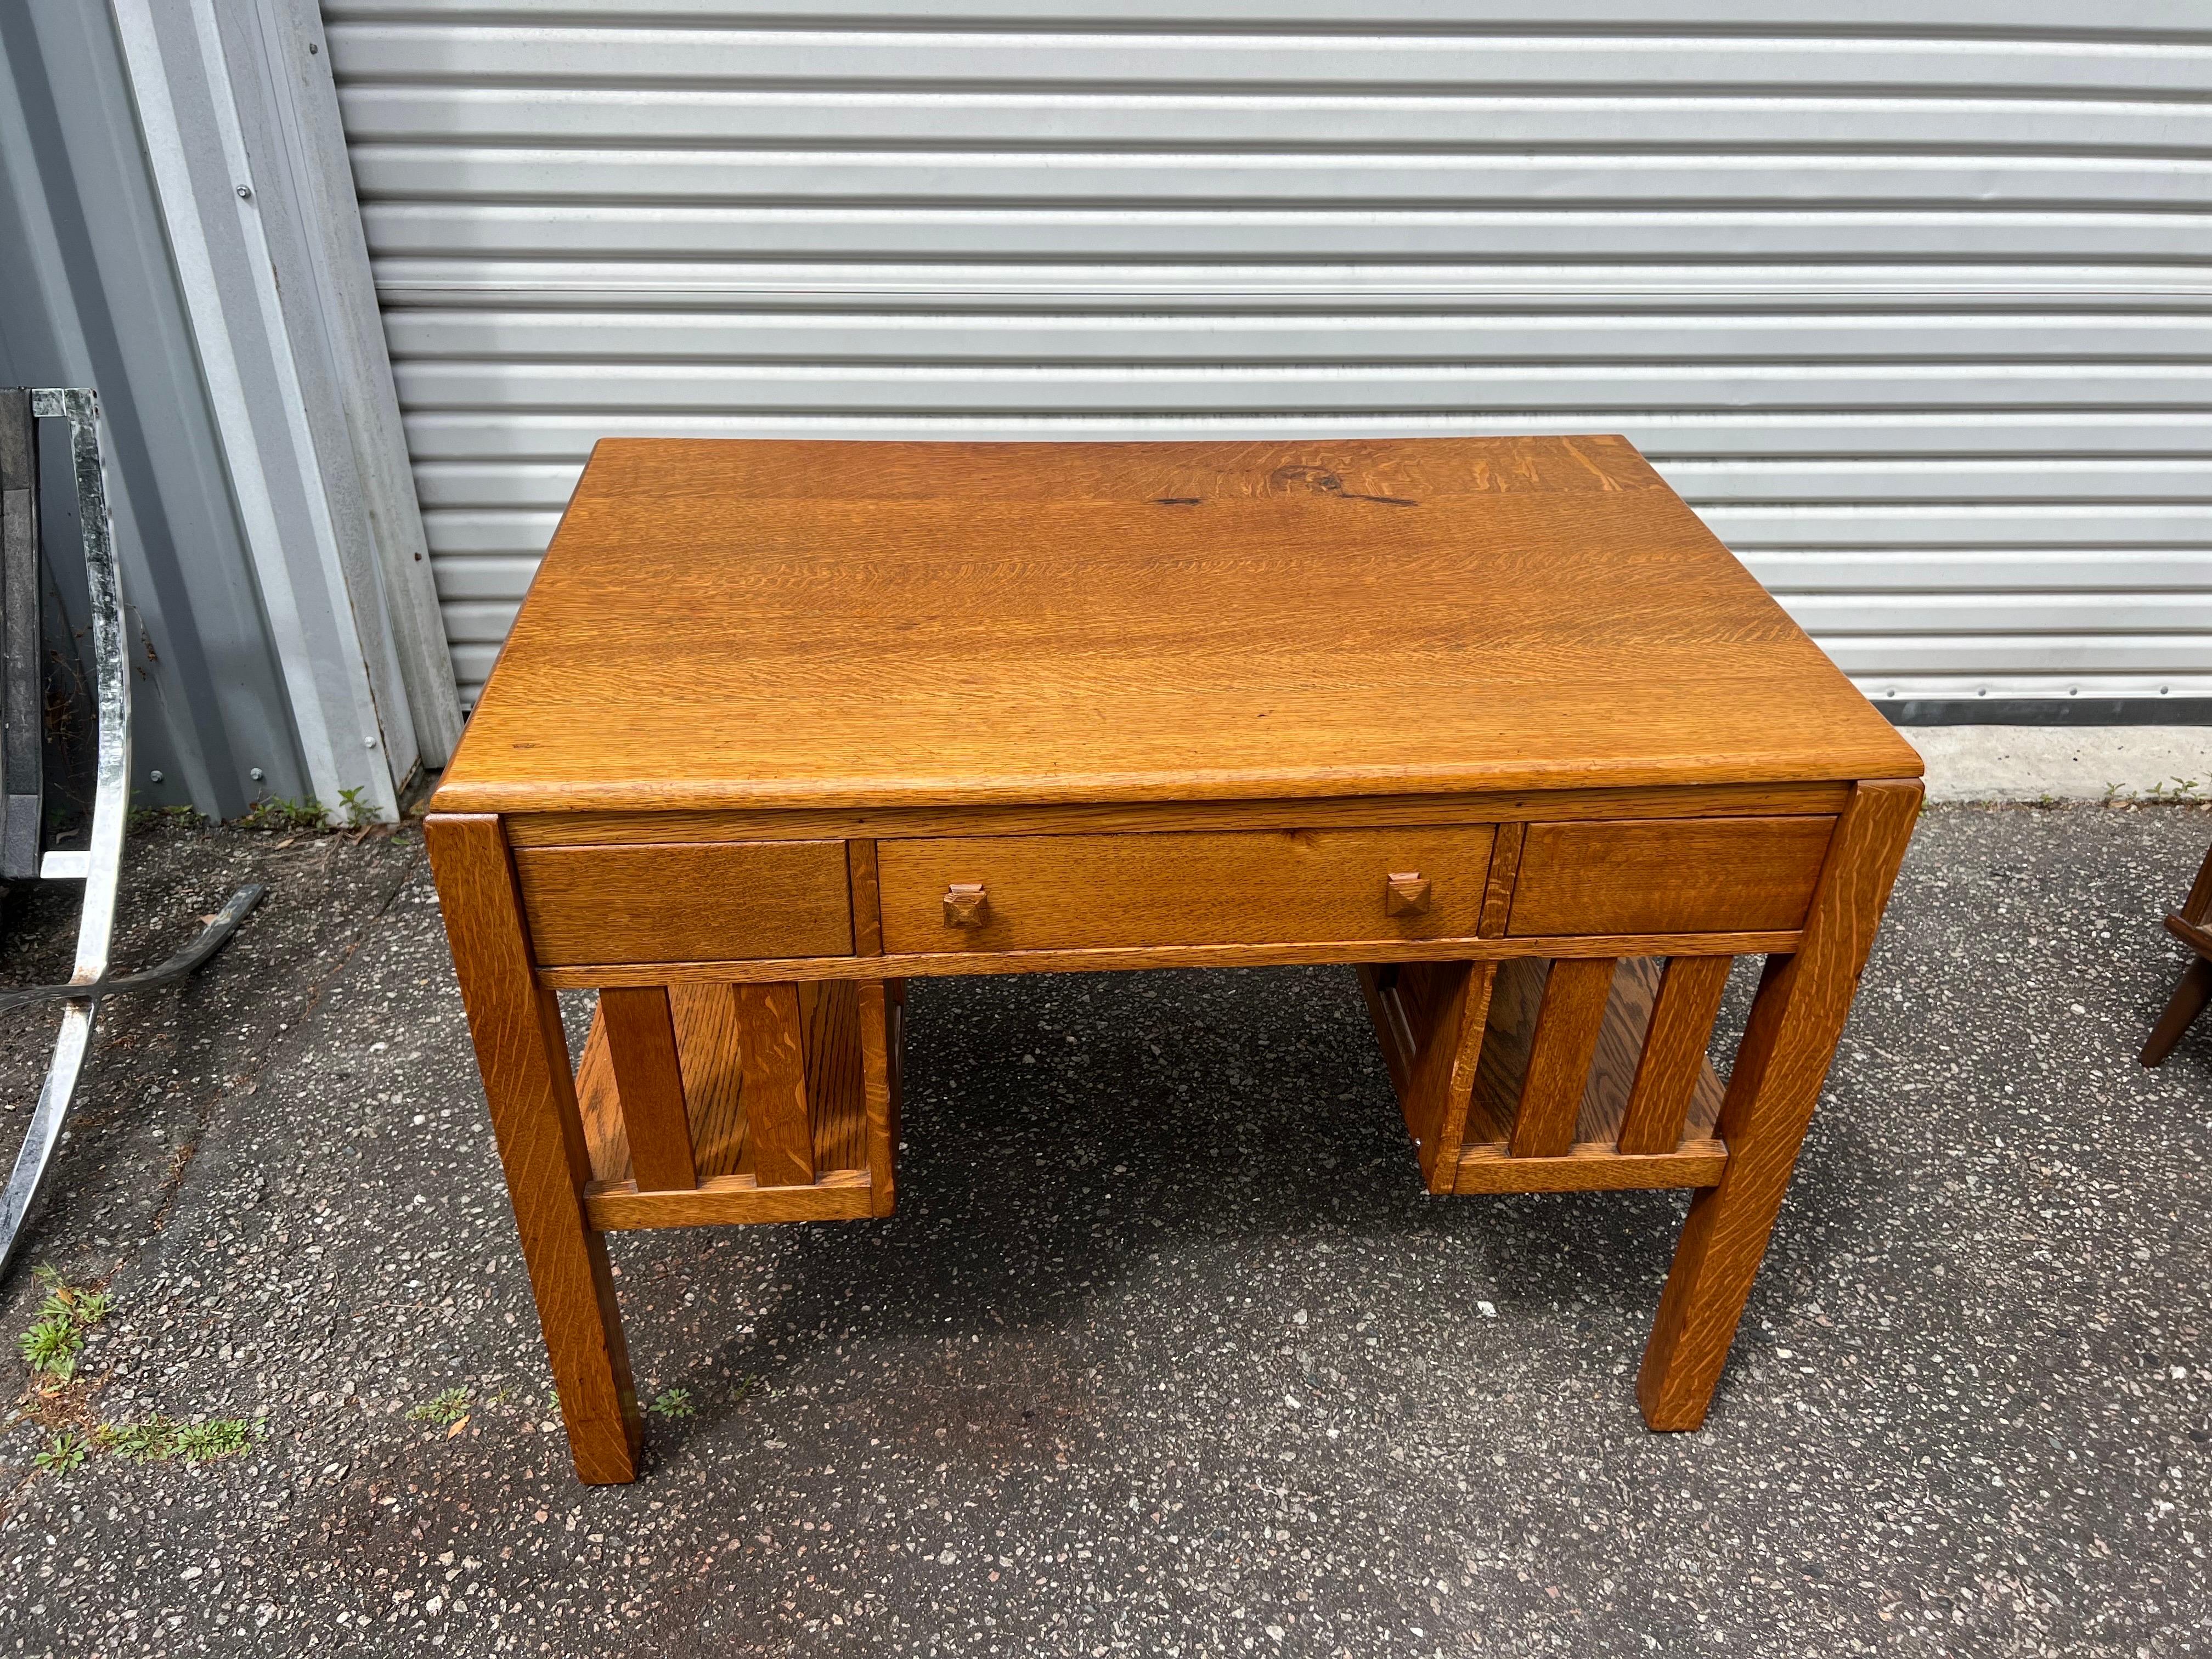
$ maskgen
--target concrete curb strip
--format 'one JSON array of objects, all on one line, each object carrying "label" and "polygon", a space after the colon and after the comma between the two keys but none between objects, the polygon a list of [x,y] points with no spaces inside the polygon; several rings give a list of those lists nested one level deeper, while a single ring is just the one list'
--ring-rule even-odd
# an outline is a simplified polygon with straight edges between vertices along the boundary
[{"label": "concrete curb strip", "polygon": [[2212,727],[2140,726],[2053,727],[2008,726],[1903,727],[1902,732],[1926,761],[1929,801],[2148,800],[2212,801]]}]

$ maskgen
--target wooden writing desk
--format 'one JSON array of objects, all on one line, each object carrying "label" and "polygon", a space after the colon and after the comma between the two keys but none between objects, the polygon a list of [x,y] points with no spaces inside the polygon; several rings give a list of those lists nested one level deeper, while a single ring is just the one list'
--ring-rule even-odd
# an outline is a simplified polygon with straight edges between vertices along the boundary
[{"label": "wooden writing desk", "polygon": [[[433,806],[427,830],[453,954],[580,1477],[632,1480],[641,1431],[602,1235],[614,1229],[884,1216],[892,1206],[906,975],[1322,962],[1355,964],[1429,1191],[1437,1194],[1667,1187],[1697,1188],[1638,1382],[1652,1428],[1694,1429],[1704,1418],[1919,805],[1918,758],[1621,438],[1224,444],[899,444],[609,441],[598,446]],[[1766,956],[1755,1006],[1724,1089],[1705,1057],[1731,958]],[[573,1073],[553,992],[598,988],[597,1022]]]}]

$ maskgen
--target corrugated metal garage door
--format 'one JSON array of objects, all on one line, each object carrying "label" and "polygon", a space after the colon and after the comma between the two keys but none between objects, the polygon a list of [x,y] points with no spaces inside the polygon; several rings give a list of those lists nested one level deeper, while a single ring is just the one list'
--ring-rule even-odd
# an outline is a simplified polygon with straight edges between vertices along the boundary
[{"label": "corrugated metal garage door", "polygon": [[604,0],[572,9],[522,0],[330,0],[330,46],[464,701],[483,677],[590,444],[603,434],[984,437],[1606,430],[1628,434],[1850,672],[1877,697],[2159,696],[2212,694],[2212,424],[2206,410],[2212,352],[2212,13],[2198,0],[812,0],[802,17],[702,0]]}]

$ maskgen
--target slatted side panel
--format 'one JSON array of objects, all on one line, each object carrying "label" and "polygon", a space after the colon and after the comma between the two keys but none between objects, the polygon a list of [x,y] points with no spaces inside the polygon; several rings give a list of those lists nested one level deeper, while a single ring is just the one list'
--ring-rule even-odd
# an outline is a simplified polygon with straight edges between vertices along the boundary
[{"label": "slatted side panel", "polygon": [[605,0],[587,9],[507,0],[330,0],[330,45],[464,696],[481,683],[590,443],[603,434],[969,437],[1625,431],[1847,668],[1876,696],[2212,694],[2212,14],[2193,0],[1869,0],[1845,8],[1792,0],[1395,0],[1351,9],[1313,0],[813,0],[800,15],[699,0]]},{"label": "slatted side panel", "polygon": [[829,981],[799,987],[801,1017],[806,1030],[806,1085],[811,1115],[817,1171],[869,1169],[859,985],[850,981]]}]

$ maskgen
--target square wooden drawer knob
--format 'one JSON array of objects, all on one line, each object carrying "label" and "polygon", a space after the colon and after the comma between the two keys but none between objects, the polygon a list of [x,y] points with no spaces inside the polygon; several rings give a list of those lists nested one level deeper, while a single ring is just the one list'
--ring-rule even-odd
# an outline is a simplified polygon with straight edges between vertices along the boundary
[{"label": "square wooden drawer knob", "polygon": [[1425,914],[1431,909],[1432,902],[1432,884],[1417,872],[1394,872],[1389,876],[1385,896],[1385,911],[1389,915],[1407,915]]},{"label": "square wooden drawer knob", "polygon": [[942,901],[945,925],[956,928],[972,929],[982,927],[988,921],[988,902],[984,884],[979,883],[953,883],[949,885]]}]

